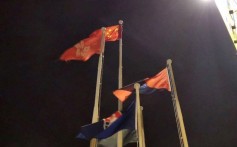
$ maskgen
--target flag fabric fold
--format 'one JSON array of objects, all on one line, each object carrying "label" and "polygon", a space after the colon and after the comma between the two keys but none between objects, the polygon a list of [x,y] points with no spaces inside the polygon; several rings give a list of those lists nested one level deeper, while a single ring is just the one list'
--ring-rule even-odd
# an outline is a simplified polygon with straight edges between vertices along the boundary
[{"label": "flag fabric fold", "polygon": [[139,90],[140,92],[140,94],[150,94],[157,90],[162,90],[167,89],[165,90],[171,91],[170,85],[169,82],[169,78],[167,68],[166,68],[154,76],[150,78],[148,78],[141,80],[129,85],[122,88],[114,91],[113,93],[119,100],[123,102],[131,95],[134,90],[134,85],[135,83],[139,83],[141,85]]},{"label": "flag fabric fold", "polygon": [[[137,131],[136,130],[132,130],[124,129],[122,132],[123,136],[122,134],[123,138],[123,146],[127,145],[129,143],[134,143],[138,141]],[[118,132],[113,135],[105,139],[98,140],[98,147],[117,147],[117,140]]]},{"label": "flag fabric fold", "polygon": [[[60,60],[65,61],[76,60],[87,61],[92,55],[96,54],[100,54],[100,48],[102,35],[102,31],[103,30],[99,29],[90,34],[88,38],[82,40],[76,44],[72,47],[68,49],[60,56]],[[115,25],[115,26],[106,27],[105,36],[105,41],[115,41],[119,39],[120,39],[120,29],[119,25]]]},{"label": "flag fabric fold", "polygon": [[80,132],[76,137],[77,138],[88,140],[93,139],[91,138],[103,139],[107,138],[111,136],[121,130],[126,129],[131,130],[135,130],[135,101],[133,101],[126,110],[122,113],[121,113],[118,111],[111,115],[111,117],[109,117],[100,121],[95,123],[82,126]]}]

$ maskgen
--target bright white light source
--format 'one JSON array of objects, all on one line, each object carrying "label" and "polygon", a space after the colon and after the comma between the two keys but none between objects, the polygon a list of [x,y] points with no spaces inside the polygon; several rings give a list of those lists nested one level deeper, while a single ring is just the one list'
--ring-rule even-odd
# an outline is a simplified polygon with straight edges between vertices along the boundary
[{"label": "bright white light source", "polygon": [[202,0],[200,1],[207,2],[212,0]]}]

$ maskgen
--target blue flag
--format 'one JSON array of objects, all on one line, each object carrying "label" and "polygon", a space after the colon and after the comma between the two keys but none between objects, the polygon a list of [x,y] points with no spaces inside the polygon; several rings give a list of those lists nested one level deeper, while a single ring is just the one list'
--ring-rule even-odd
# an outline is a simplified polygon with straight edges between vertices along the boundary
[{"label": "blue flag", "polygon": [[[126,129],[125,128],[122,132],[123,136],[122,134],[123,138],[123,146],[124,146],[130,143],[136,143],[138,140],[137,134],[136,130],[131,130],[133,131]],[[113,135],[105,139],[99,140],[98,139],[98,143],[97,146],[100,147],[117,147],[117,140],[118,132]]]},{"label": "blue flag", "polygon": [[112,116],[95,123],[82,126],[80,132],[76,137],[77,138],[88,140],[93,139],[91,138],[103,139],[107,138],[121,130],[126,129],[131,130],[135,130],[135,101],[132,101],[132,102],[128,107],[123,113],[117,112],[115,112]]}]

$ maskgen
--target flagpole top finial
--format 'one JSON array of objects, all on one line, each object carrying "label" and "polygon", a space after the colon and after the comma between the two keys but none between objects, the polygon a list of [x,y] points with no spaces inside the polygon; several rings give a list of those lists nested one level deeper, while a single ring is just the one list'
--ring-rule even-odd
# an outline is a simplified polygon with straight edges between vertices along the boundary
[{"label": "flagpole top finial", "polygon": [[119,20],[118,22],[121,26],[123,24],[123,20]]},{"label": "flagpole top finial", "polygon": [[140,84],[139,83],[135,83],[134,86],[135,89],[139,89],[140,88]]},{"label": "flagpole top finial", "polygon": [[101,27],[102,30],[106,30],[106,27]]},{"label": "flagpole top finial", "polygon": [[167,61],[167,64],[171,64],[172,62],[171,58],[170,60],[169,58]]}]

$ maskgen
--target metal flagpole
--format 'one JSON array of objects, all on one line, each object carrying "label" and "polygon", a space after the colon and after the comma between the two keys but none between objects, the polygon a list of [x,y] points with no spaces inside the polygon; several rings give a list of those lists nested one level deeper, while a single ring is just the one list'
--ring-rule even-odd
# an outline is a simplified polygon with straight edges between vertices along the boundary
[{"label": "metal flagpole", "polygon": [[[123,83],[121,82],[123,82],[122,75],[122,67],[123,69],[122,64],[122,33],[123,21],[121,20],[119,20],[119,25],[120,31],[119,29],[120,33],[119,31],[120,35],[119,44],[119,67],[118,82],[118,89],[122,88]],[[123,145],[123,136],[122,131],[120,131],[118,132],[117,141],[117,147],[122,147]],[[118,110],[121,111],[122,111],[123,107],[122,106],[122,102],[118,100]]]},{"label": "metal flagpole", "polygon": [[140,106],[141,116],[141,125],[142,135],[143,143],[143,147],[147,146],[145,144],[145,138],[144,127],[143,114],[143,108],[144,107]]},{"label": "metal flagpole", "polygon": [[[104,57],[105,43],[105,29],[103,26],[101,29],[102,30],[101,47],[100,45],[101,51],[99,59],[98,66],[97,79],[96,86],[95,99],[93,112],[92,123],[98,122],[99,118],[100,99],[101,93],[102,80],[103,66]],[[97,147],[97,139],[93,138],[94,139],[91,139],[90,143],[90,147]]]},{"label": "metal flagpole", "polygon": [[142,145],[146,144],[145,143],[143,139],[142,125],[141,116],[141,112],[140,99],[139,88],[140,90],[140,85],[139,83],[135,83],[134,86],[134,87],[136,91],[136,113],[135,113],[137,117],[137,129],[138,133],[139,147],[146,147]]},{"label": "metal flagpole", "polygon": [[177,125],[178,133],[180,141],[180,143],[181,147],[189,147],[187,138],[184,124],[180,105],[178,98],[176,87],[174,79],[174,77],[171,62],[172,64],[172,60],[170,59],[169,59],[167,61],[167,66],[168,72],[170,83],[171,88],[171,92],[173,104],[175,115]]}]

